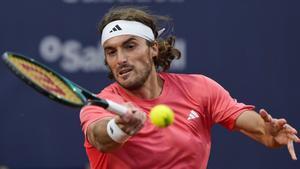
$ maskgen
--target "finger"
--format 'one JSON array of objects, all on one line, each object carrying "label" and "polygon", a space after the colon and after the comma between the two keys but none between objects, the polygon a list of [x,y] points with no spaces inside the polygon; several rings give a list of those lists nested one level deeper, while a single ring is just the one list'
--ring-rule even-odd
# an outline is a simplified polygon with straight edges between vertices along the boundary
[{"label": "finger", "polygon": [[291,140],[298,143],[299,141],[300,143],[300,140],[298,136],[297,135],[288,133],[287,136],[289,139],[290,140]]},{"label": "finger", "polygon": [[269,114],[268,114],[266,110],[262,109],[259,111],[260,116],[264,119],[265,122],[271,122],[272,120],[272,116]]},{"label": "finger", "polygon": [[134,129],[129,132],[130,135],[133,135],[140,131],[143,127],[145,125],[142,123],[140,124],[138,124]]},{"label": "finger", "polygon": [[284,127],[284,125],[288,122],[284,119],[272,119],[271,124],[275,127],[279,129],[285,128]]},{"label": "finger", "polygon": [[129,122],[131,123],[127,123],[126,127],[124,128],[124,132],[129,133],[127,134],[132,135],[138,132],[144,125],[144,123],[146,119],[146,114],[143,112],[135,112],[137,113],[133,116],[136,118],[131,119],[133,120]]},{"label": "finger", "polygon": [[127,126],[120,124],[122,125],[119,125],[123,127],[121,128],[123,132],[128,133],[126,134],[131,135],[135,134],[135,130],[133,126],[129,126],[125,125]]},{"label": "finger", "polygon": [[130,108],[128,108],[128,113],[127,113],[120,117],[121,121],[120,119],[120,123],[128,123],[132,120],[133,116],[131,112]]},{"label": "finger", "polygon": [[128,108],[128,109],[127,113],[121,117],[124,121],[125,122],[127,123],[131,123],[134,118],[133,115],[135,113],[136,109],[132,104],[128,102],[128,103],[123,104]]},{"label": "finger", "polygon": [[277,119],[277,123],[278,127],[282,128],[286,123],[287,125],[287,123],[286,119],[282,119],[284,118],[280,119]]},{"label": "finger", "polygon": [[132,127],[126,129],[126,133],[128,133],[130,135],[134,135],[135,134],[140,130],[141,130],[144,125],[143,123],[140,123],[134,126],[130,126]]},{"label": "finger", "polygon": [[297,134],[297,130],[288,124],[284,124],[283,128],[289,133],[293,134]]},{"label": "finger", "polygon": [[134,116],[134,115],[130,113],[126,113],[125,115],[121,116],[117,116],[116,115],[115,120],[117,124],[121,124],[127,127],[135,124],[137,120]]},{"label": "finger", "polygon": [[140,116],[139,119],[141,120],[141,124],[144,125],[144,124],[147,119],[147,114],[145,112],[141,112],[139,116]]},{"label": "finger", "polygon": [[290,154],[292,159],[294,160],[298,160],[297,159],[294,147],[293,142],[292,140],[288,142],[287,146],[289,153]]},{"label": "finger", "polygon": [[[119,118],[121,122],[117,122],[117,120],[116,121],[117,125],[119,126],[122,131],[129,135],[133,135],[139,131],[143,126],[144,122],[143,124],[141,120],[139,122],[135,120],[133,121],[132,119],[131,123],[127,123],[123,122],[124,121]],[[115,119],[118,119],[117,116]]]},{"label": "finger", "polygon": [[122,117],[125,122],[128,123],[135,123],[135,117],[132,117],[136,115],[133,115],[137,113],[135,112],[139,112],[139,109],[130,102],[128,102],[124,104],[128,109],[128,113],[126,113],[130,115],[125,116],[125,115]]},{"label": "finger", "polygon": [[146,113],[142,112],[140,112],[137,114],[137,118],[138,120],[137,121],[134,125],[133,129],[137,131],[136,132],[138,131],[143,127],[147,117]]}]

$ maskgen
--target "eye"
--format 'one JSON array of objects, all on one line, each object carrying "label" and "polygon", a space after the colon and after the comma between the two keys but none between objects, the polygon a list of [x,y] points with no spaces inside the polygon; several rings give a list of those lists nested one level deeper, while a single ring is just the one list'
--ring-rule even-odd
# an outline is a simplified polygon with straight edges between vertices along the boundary
[{"label": "eye", "polygon": [[116,50],[106,50],[105,53],[107,56],[114,56],[116,54]]},{"label": "eye", "polygon": [[134,49],[136,46],[136,44],[132,43],[127,43],[126,45],[125,43],[125,48],[128,49]]}]

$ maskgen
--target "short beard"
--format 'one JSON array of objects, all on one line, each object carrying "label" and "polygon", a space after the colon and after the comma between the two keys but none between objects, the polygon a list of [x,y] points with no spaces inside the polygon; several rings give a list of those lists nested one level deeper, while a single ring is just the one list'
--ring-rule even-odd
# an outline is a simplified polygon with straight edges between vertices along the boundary
[{"label": "short beard", "polygon": [[139,75],[142,75],[138,77],[136,81],[131,84],[127,85],[124,85],[120,83],[119,82],[114,76],[114,75],[111,70],[109,66],[107,64],[107,67],[109,71],[109,77],[111,77],[110,79],[114,80],[123,88],[129,90],[137,90],[141,88],[147,80],[148,79],[153,67],[154,62],[151,62],[151,64],[145,68],[142,72],[139,73]]},{"label": "short beard", "polygon": [[152,66],[150,66],[146,68],[147,69],[142,72],[139,73],[143,76],[139,76],[134,83],[127,85],[123,85],[117,81],[118,84],[122,87],[126,89],[131,91],[140,89],[145,83],[149,77],[152,69]]}]

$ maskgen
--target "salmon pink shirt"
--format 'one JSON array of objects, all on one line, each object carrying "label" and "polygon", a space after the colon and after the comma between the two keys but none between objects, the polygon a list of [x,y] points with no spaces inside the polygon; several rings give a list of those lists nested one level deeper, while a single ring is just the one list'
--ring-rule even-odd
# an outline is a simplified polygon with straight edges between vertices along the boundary
[{"label": "salmon pink shirt", "polygon": [[[234,127],[235,121],[242,112],[253,109],[253,106],[243,104],[238,102],[230,96],[230,94],[217,83],[205,76],[201,75],[162,73],[158,74],[164,80],[163,89],[159,97],[152,99],[142,99],[129,94],[115,82],[100,92],[99,97],[109,99],[121,104],[130,102],[145,112],[148,113],[151,108],[158,104],[165,104],[171,107],[175,113],[175,119],[174,124],[164,129],[158,128],[151,124],[148,117],[143,128],[137,134],[133,136],[119,149],[110,153],[103,153],[92,146],[86,138],[84,144],[90,163],[91,169],[206,169],[209,157],[211,145],[211,129],[214,124],[218,123],[230,130]],[[90,124],[102,118],[116,115],[102,108],[95,106],[86,106],[81,110],[80,117],[82,128],[85,135]]]}]

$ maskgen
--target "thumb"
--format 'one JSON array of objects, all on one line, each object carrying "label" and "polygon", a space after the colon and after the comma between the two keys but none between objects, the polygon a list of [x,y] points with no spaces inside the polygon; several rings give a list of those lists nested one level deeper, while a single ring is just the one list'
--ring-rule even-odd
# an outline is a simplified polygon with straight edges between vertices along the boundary
[{"label": "thumb", "polygon": [[265,122],[272,122],[272,118],[270,114],[269,115],[265,109],[260,109],[259,113],[262,118],[263,118]]},{"label": "thumb", "polygon": [[115,116],[115,120],[117,124],[124,124],[130,122],[132,118],[132,114],[128,113],[125,114],[121,116],[117,116],[119,115]]}]

